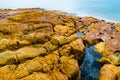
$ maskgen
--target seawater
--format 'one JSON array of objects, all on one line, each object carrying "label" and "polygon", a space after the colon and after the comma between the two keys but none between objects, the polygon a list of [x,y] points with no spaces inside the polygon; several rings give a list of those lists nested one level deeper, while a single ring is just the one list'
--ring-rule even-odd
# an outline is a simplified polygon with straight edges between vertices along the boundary
[{"label": "seawater", "polygon": [[81,74],[81,80],[98,80],[100,69],[103,65],[100,63],[96,61],[102,57],[100,53],[98,53],[94,52],[94,48],[95,50],[94,46],[89,46],[91,47],[86,47],[85,50],[85,54],[82,65],[80,66]]},{"label": "seawater", "polygon": [[84,16],[93,16],[98,18],[108,20],[106,21],[120,22],[120,0],[78,0],[78,3],[76,4],[79,4],[77,9],[76,7],[76,13],[81,16],[81,15]]},{"label": "seawater", "polygon": [[[37,8],[42,8],[50,10],[61,10],[69,13],[73,13],[78,15],[81,16],[91,16],[95,17],[109,21],[118,22],[120,22],[120,0],[0,0],[0,8],[34,8],[39,7]],[[9,3],[11,4],[8,4]]]}]

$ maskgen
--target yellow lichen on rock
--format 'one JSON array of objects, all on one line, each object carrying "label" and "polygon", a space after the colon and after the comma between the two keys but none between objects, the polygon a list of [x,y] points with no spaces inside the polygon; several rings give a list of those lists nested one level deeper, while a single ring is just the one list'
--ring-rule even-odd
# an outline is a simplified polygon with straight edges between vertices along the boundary
[{"label": "yellow lichen on rock", "polygon": [[109,64],[120,65],[120,57],[118,56],[112,55],[108,55],[110,56],[103,57],[99,60],[98,61],[104,64]]},{"label": "yellow lichen on rock", "polygon": [[104,52],[105,48],[105,42],[101,42],[95,45],[95,52],[98,52],[102,54]]}]

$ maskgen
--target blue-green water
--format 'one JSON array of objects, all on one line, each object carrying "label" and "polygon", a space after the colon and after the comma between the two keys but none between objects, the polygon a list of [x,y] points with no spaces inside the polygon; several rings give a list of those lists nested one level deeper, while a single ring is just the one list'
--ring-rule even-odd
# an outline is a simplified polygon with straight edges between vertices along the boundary
[{"label": "blue-green water", "polygon": [[83,61],[82,66],[80,66],[81,72],[81,80],[98,80],[99,73],[100,69],[102,66],[102,64],[97,62],[96,60],[100,59],[102,56],[98,53],[94,52],[94,46],[89,46],[91,47],[86,47],[85,50],[85,55]]},{"label": "blue-green water", "polygon": [[32,7],[40,7],[42,8],[55,10],[55,9],[64,11],[72,13],[75,13],[80,16],[93,16],[103,19],[110,20],[108,21],[120,22],[120,4],[119,6],[120,0],[58,0],[60,1],[56,0],[0,0],[0,8],[19,8],[24,7],[22,8],[27,7],[27,8]]},{"label": "blue-green water", "polygon": [[33,8],[38,7],[48,9],[56,10],[60,10],[65,11],[71,13],[75,13],[80,16],[93,16],[98,18],[107,20],[108,21],[120,22],[120,0],[0,0],[0,8]]},{"label": "blue-green water", "polygon": [[[94,48],[95,50],[94,46],[95,45],[88,47],[85,48],[85,53],[82,64],[80,67],[81,73],[81,80],[98,80],[100,69],[103,65],[100,63],[96,61],[102,57],[103,56],[99,53],[94,52]],[[83,34],[81,32],[77,32],[79,39]]]}]

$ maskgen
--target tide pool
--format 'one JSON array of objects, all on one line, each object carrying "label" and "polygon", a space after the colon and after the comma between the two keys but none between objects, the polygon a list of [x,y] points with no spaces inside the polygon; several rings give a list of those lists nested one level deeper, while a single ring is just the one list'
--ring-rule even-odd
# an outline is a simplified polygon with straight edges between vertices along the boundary
[{"label": "tide pool", "polygon": [[86,47],[85,50],[85,54],[82,65],[80,66],[81,74],[81,80],[98,80],[100,68],[102,67],[102,64],[96,61],[102,57],[100,53],[98,53],[94,52],[94,46],[89,46],[91,47]]}]

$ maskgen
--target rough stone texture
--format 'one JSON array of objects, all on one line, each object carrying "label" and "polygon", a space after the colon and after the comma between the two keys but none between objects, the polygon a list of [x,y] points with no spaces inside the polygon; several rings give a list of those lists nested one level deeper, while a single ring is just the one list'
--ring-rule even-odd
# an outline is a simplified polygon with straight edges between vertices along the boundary
[{"label": "rough stone texture", "polygon": [[22,9],[12,10],[8,9],[4,10],[0,10],[0,80],[80,80],[80,74],[78,62],[82,60],[84,54],[84,50],[85,46],[84,45],[82,39],[79,38],[76,32],[77,30],[76,28],[78,24],[79,18],[70,14],[58,11],[48,11],[39,9],[35,8],[37,9]]},{"label": "rough stone texture", "polygon": [[101,68],[99,80],[120,80],[120,68],[114,65],[110,64],[106,64]]},{"label": "rough stone texture", "polygon": [[[0,80],[80,80],[80,71],[79,66],[81,66],[85,50],[85,47],[88,46],[95,45],[95,51],[101,53],[103,57],[99,60],[97,61],[105,64],[101,69],[100,73],[99,80],[111,80],[120,79],[120,74],[119,70],[120,66],[120,25],[118,22],[117,24],[109,22],[105,22],[104,20],[99,20],[95,18],[91,17],[79,17],[64,12],[58,11],[43,10],[38,8],[33,8],[29,9],[13,9],[15,10],[10,9],[0,10]],[[81,38],[80,36],[76,33],[81,32],[82,32]],[[103,75],[107,73],[110,77],[106,76]]]}]

